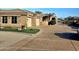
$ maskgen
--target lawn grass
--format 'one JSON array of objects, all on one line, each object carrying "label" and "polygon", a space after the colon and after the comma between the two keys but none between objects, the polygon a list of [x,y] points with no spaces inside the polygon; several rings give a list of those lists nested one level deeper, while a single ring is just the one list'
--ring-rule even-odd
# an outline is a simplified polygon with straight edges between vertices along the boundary
[{"label": "lawn grass", "polygon": [[34,34],[40,31],[39,29],[29,28],[20,30],[11,28],[6,28],[8,29],[0,29],[0,31],[7,31],[14,32],[18,32],[27,33]]}]

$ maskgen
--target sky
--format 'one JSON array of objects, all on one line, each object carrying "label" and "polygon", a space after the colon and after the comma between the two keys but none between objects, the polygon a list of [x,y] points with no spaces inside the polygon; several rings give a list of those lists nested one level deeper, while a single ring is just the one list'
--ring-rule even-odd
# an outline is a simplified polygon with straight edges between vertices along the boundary
[{"label": "sky", "polygon": [[[64,18],[70,16],[79,16],[79,8],[19,8],[17,9],[22,9],[27,10],[34,12],[36,11],[40,11],[44,13],[55,13],[58,18]],[[8,9],[15,9],[17,8],[5,8]],[[3,9],[5,9],[4,7]]]},{"label": "sky", "polygon": [[36,11],[40,11],[44,13],[55,13],[57,17],[62,18],[70,16],[79,16],[79,8],[24,8],[27,10],[35,12]]}]

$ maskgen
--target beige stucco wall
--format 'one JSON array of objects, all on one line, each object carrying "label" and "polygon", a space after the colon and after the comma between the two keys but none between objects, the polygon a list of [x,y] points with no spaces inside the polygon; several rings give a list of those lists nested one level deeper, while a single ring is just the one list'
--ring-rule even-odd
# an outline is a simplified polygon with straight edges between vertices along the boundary
[{"label": "beige stucco wall", "polygon": [[12,16],[8,16],[8,22],[6,23],[2,23],[2,16],[0,16],[0,26],[3,27],[23,27],[21,26],[30,27],[32,26],[32,19],[27,17],[28,16],[17,16],[17,24],[13,24],[12,21]]},{"label": "beige stucco wall", "polygon": [[36,19],[36,26],[39,26],[40,24],[40,19]]},{"label": "beige stucco wall", "polygon": [[[43,17],[39,18],[36,16],[31,16],[27,15],[29,16],[25,15],[0,15],[0,26],[5,27],[9,26],[14,27],[22,27],[23,26],[28,27],[37,26],[44,25],[48,25],[48,22],[46,21],[42,22],[42,18]],[[6,23],[2,23],[2,16],[8,16],[8,23],[4,24]],[[17,16],[17,24],[13,24],[12,21],[12,16]]]},{"label": "beige stucco wall", "polygon": [[20,16],[18,20],[19,26],[22,27],[20,26],[25,26],[26,24],[27,17],[25,16]]},{"label": "beige stucco wall", "polygon": [[32,26],[40,26],[40,19],[36,17],[33,17],[32,20]]},{"label": "beige stucco wall", "polygon": [[[10,16],[8,16],[8,22],[6,23],[2,23],[2,16],[0,16],[0,26],[3,27],[19,27],[19,22],[18,21],[20,20],[17,20],[17,24],[12,24],[12,17]],[[18,17],[17,19],[19,19]]]},{"label": "beige stucco wall", "polygon": [[27,18],[26,22],[27,26],[27,27],[31,27],[32,25],[32,19],[31,18]]},{"label": "beige stucco wall", "polygon": [[48,25],[48,21],[43,21],[42,24],[43,25],[45,26]]},{"label": "beige stucco wall", "polygon": [[56,24],[58,24],[58,19],[59,18],[55,17]]},{"label": "beige stucco wall", "polygon": [[12,23],[12,16],[8,16],[8,23],[2,23],[2,16],[0,16],[0,26],[5,27],[9,27],[7,26],[12,27],[19,27],[27,25],[25,24],[25,20],[27,20],[27,17],[25,16],[17,16],[17,23],[15,24]]},{"label": "beige stucco wall", "polygon": [[35,21],[35,17],[32,17],[32,26],[36,26]]}]

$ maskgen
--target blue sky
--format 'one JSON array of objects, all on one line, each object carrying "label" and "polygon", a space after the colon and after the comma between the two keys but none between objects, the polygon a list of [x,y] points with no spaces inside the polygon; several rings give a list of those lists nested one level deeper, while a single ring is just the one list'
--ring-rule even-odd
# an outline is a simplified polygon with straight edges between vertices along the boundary
[{"label": "blue sky", "polygon": [[34,11],[32,12],[39,11],[40,11],[44,13],[54,13],[59,17],[63,18],[69,16],[79,16],[79,8],[24,8],[27,10]]},{"label": "blue sky", "polygon": [[[43,12],[43,13],[55,13],[57,17],[64,18],[64,17],[68,17],[68,16],[79,16],[79,8],[20,8],[20,9],[25,9],[30,11],[32,11],[32,12],[39,11]],[[16,9],[16,8],[2,8],[2,9]],[[18,9],[19,9],[19,8]]]}]

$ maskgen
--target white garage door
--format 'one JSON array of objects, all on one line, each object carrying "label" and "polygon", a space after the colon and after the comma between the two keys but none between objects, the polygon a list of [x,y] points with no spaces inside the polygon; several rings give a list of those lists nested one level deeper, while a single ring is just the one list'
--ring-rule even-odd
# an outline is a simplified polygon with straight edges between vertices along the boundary
[{"label": "white garage door", "polygon": [[32,26],[32,22],[31,18],[27,18],[27,27],[31,27]]}]

